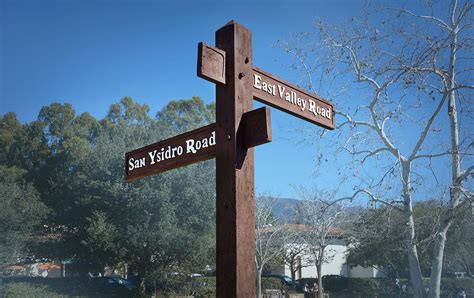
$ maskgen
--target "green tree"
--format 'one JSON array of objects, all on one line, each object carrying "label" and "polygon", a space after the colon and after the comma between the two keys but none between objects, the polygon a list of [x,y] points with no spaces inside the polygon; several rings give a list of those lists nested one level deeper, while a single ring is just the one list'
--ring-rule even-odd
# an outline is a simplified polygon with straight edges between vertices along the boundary
[{"label": "green tree", "polygon": [[[387,207],[383,207],[365,210],[354,223],[352,230],[353,236],[350,240],[348,262],[352,265],[373,266],[384,272],[391,277],[409,277],[408,266],[408,261],[404,247],[406,224],[402,215]],[[466,208],[457,218],[448,236],[450,240],[447,245],[446,250],[445,263],[450,271],[463,271],[470,272],[473,266],[471,249],[474,231],[474,226],[471,221],[471,216]],[[430,254],[434,245],[433,241],[436,236],[435,230],[436,224],[439,220],[442,207],[440,202],[435,200],[420,201],[414,205],[414,218],[417,228],[416,232],[418,236],[417,245],[420,249],[419,259],[422,272],[429,274],[431,265]]]},{"label": "green tree", "polygon": [[474,277],[474,220],[470,210],[468,209],[466,213],[459,222],[455,223],[454,228],[449,235],[450,239],[447,243],[446,250],[445,267],[447,272],[467,272],[472,277]]},{"label": "green tree", "polygon": [[[35,234],[32,245],[33,256],[38,257],[80,260],[86,264],[102,268],[106,265],[114,267],[127,262],[131,271],[138,272],[142,280],[142,289],[146,278],[178,270],[183,272],[203,269],[206,264],[214,263],[213,256],[215,244],[215,173],[213,161],[203,162],[150,177],[131,183],[125,183],[123,175],[124,153],[214,121],[214,105],[205,105],[200,98],[172,101],[153,117],[149,115],[149,107],[135,102],[129,97],[124,97],[120,102],[112,105],[104,119],[98,120],[87,113],[77,115],[70,104],[54,103],[41,109],[37,121],[21,124],[12,113],[0,117],[0,159],[3,171],[21,168],[16,175],[1,175],[5,177],[22,177],[15,180],[2,180],[3,203],[12,205],[8,195],[19,195],[11,189],[22,189],[23,199],[18,201],[19,206],[28,199],[40,214],[30,214],[31,223],[22,224],[25,228],[24,235]],[[47,218],[39,216],[46,205],[52,211]],[[2,209],[6,221],[15,208]],[[25,237],[17,236],[19,245],[7,244],[9,248],[19,247]],[[6,222],[2,227],[9,227],[4,231],[11,230],[11,225]],[[37,224],[44,218],[44,226]]]},{"label": "green tree", "polygon": [[26,132],[23,126],[16,117],[16,114],[12,113],[8,113],[1,117],[0,118],[0,164],[5,165],[20,165],[22,157],[21,140],[25,138]]},{"label": "green tree", "polygon": [[42,108],[39,113],[38,120],[24,125],[29,133],[23,144],[27,149],[24,158],[25,167],[28,171],[29,180],[34,184],[40,193],[42,201],[52,210],[52,214],[48,219],[44,228],[37,231],[43,241],[34,242],[35,251],[38,257],[66,259],[76,258],[81,255],[80,246],[80,230],[84,223],[84,209],[78,201],[81,191],[80,180],[75,179],[81,176],[81,166],[94,146],[99,127],[98,121],[87,113],[77,116],[74,110],[70,104],[54,103]]},{"label": "green tree", "polygon": [[206,263],[215,261],[207,259],[214,246],[215,199],[213,162],[205,162],[153,176],[131,183],[125,183],[123,179],[124,153],[131,150],[208,123],[213,119],[212,106],[205,106],[199,98],[189,100],[173,101],[157,114],[156,120],[148,116],[149,108],[145,105],[139,105],[129,98],[123,98],[120,104],[112,105],[106,118],[100,122],[101,127],[94,146],[78,170],[79,176],[74,178],[80,188],[77,200],[80,207],[84,209],[84,226],[81,244],[93,259],[112,265],[122,262],[128,263],[131,270],[139,273],[143,290],[144,279],[159,272],[184,271],[203,268]]},{"label": "green tree", "polygon": [[41,202],[38,193],[32,184],[24,181],[23,176],[26,172],[16,167],[8,167],[0,164],[0,264],[15,262],[27,259],[29,255],[27,244],[31,241],[34,236],[34,232],[48,214],[48,210],[45,205]]},{"label": "green tree", "polygon": [[403,244],[404,238],[404,229],[403,218],[398,212],[393,212],[388,208],[381,207],[376,209],[368,209],[362,212],[360,216],[354,223],[352,230],[353,237],[349,238],[350,242],[349,248],[348,261],[349,265],[360,265],[366,267],[374,267],[382,271],[388,276],[393,278],[398,277],[406,277],[407,259]]}]

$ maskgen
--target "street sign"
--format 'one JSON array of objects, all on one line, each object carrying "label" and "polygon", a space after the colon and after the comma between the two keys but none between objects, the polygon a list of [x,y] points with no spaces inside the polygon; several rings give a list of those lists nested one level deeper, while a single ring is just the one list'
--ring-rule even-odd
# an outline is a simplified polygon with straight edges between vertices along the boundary
[{"label": "street sign", "polygon": [[[334,120],[334,106],[331,102],[324,99],[319,96],[310,93],[295,85],[285,81],[252,65],[252,96],[258,101],[327,129],[334,129],[335,125]],[[198,67],[197,75],[202,78],[212,82],[225,85],[226,81],[225,76],[225,64],[226,52],[220,49],[201,42],[198,46]]]},{"label": "street sign", "polygon": [[216,123],[194,130],[126,153],[125,158],[125,180],[130,181],[191,164],[201,161],[207,160],[215,157],[216,151]]},{"label": "street sign", "polygon": [[300,118],[328,129],[334,129],[334,107],[332,103],[317,96],[309,93],[298,87],[260,69],[254,66],[252,77],[253,83],[252,87],[253,93],[253,97],[257,100],[261,102]]},{"label": "street sign", "polygon": [[250,30],[233,21],[231,21],[216,32],[216,47],[200,43],[198,49],[197,75],[216,84],[216,117],[219,130],[217,134],[216,187],[216,233],[217,297],[255,297],[256,293],[253,287],[256,273],[254,264],[255,252],[254,183],[254,159],[253,152],[247,144],[259,144],[267,142],[272,137],[264,133],[270,132],[269,111],[264,115],[261,111],[253,114],[254,123],[248,119],[252,112],[252,103],[253,99],[320,126],[327,129],[334,129],[334,107],[332,103],[261,70],[252,64],[252,40]]},{"label": "street sign", "polygon": [[269,107],[252,110],[253,99],[328,129],[334,129],[334,107],[332,103],[252,66],[252,36],[250,30],[232,20],[216,32],[216,47],[199,42],[198,51],[197,76],[216,83],[216,123],[168,139],[127,153],[125,157],[125,180],[130,181],[216,157],[216,235],[217,297],[255,297],[255,262],[254,158],[253,147],[270,142],[272,137]]},{"label": "street sign", "polygon": [[[150,145],[125,153],[125,181],[131,181],[191,164],[210,159],[215,157],[216,153],[216,124],[214,123]],[[270,110],[265,107],[245,113],[242,120],[241,138],[244,142],[245,148],[249,148],[270,142],[272,137],[271,130]]]}]

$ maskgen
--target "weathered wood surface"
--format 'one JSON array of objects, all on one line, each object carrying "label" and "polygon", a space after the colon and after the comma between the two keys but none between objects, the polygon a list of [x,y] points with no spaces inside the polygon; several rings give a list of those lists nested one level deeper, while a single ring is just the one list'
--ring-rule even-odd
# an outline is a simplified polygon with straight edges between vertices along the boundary
[{"label": "weathered wood surface", "polygon": [[254,155],[253,148],[248,149],[244,146],[243,133],[239,128],[244,113],[252,109],[252,46],[251,31],[236,22],[232,21],[216,32],[216,47],[226,52],[226,85],[216,84],[216,116],[217,124],[216,191],[217,195],[216,210],[216,227],[217,245],[216,250],[217,272],[217,297],[255,297],[256,293],[255,280],[255,224],[254,201]]},{"label": "weathered wood surface", "polygon": [[216,83],[226,84],[226,76],[225,78],[226,71],[225,67],[226,53],[222,50],[204,43],[200,42],[198,45],[198,52],[197,75],[202,78]]},{"label": "weathered wood surface", "polygon": [[268,107],[264,107],[244,113],[242,121],[242,125],[244,133],[243,139],[245,148],[249,148],[271,142],[272,136],[270,110]]}]

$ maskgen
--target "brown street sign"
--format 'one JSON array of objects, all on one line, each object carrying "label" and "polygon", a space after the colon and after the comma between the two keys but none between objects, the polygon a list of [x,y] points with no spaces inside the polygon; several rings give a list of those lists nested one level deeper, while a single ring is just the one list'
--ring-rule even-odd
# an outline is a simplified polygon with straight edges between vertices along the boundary
[{"label": "brown street sign", "polygon": [[191,164],[216,157],[216,123],[182,134],[156,143],[125,153],[125,180],[130,181]]},{"label": "brown street sign", "polygon": [[[125,153],[125,181],[131,181],[151,175],[210,159],[216,157],[216,123],[214,123],[156,143]],[[266,143],[271,142],[272,136],[271,130],[270,111],[266,106],[258,109],[247,112],[243,114],[242,125],[242,142],[246,148],[251,148]]]},{"label": "brown street sign", "polygon": [[[252,68],[252,95],[256,100],[300,118],[328,129],[334,129],[335,125],[334,120],[334,105],[330,102],[316,95],[307,92],[296,86],[281,79],[254,66]],[[211,46],[201,42],[198,46],[198,52],[197,75],[202,78],[211,81],[215,83],[226,84],[225,74],[226,70],[225,66],[226,52],[216,47]]]},{"label": "brown street sign", "polygon": [[317,96],[310,94],[298,87],[274,76],[254,66],[252,77],[253,83],[252,87],[253,97],[260,102],[264,103],[300,118],[328,129],[334,129],[334,107],[332,103]]}]

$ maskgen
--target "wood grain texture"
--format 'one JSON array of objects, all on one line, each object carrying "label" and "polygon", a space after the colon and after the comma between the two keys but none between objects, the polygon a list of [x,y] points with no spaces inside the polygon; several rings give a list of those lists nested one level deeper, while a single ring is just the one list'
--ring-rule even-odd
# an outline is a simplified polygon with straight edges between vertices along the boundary
[{"label": "wood grain texture", "polygon": [[215,83],[226,84],[226,79],[225,75],[226,71],[225,66],[226,53],[222,50],[206,44],[201,41],[198,45],[198,52],[197,75],[200,77]]},{"label": "wood grain texture", "polygon": [[244,113],[242,121],[243,128],[244,134],[244,145],[246,148],[250,148],[271,142],[272,136],[270,110],[268,107],[264,107]]},{"label": "wood grain texture", "polygon": [[216,32],[216,46],[226,52],[226,86],[216,85],[217,154],[216,161],[217,178],[216,185],[217,198],[216,205],[216,229],[217,243],[216,252],[217,274],[217,297],[255,297],[256,293],[255,282],[256,273],[255,268],[255,226],[254,203],[254,154],[252,148],[246,149],[244,145],[243,126],[241,122],[243,114],[252,109],[252,40],[250,31],[238,23],[231,21]]}]

